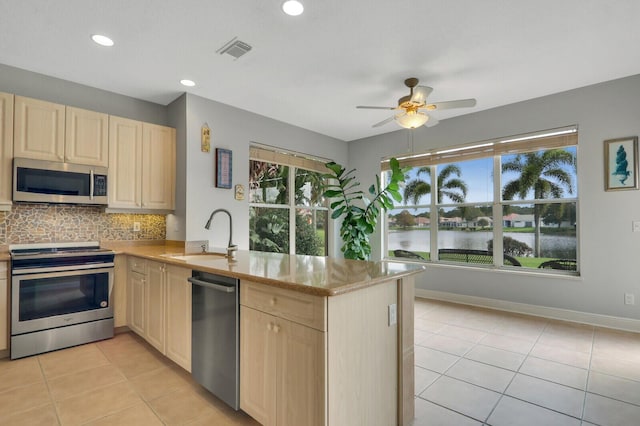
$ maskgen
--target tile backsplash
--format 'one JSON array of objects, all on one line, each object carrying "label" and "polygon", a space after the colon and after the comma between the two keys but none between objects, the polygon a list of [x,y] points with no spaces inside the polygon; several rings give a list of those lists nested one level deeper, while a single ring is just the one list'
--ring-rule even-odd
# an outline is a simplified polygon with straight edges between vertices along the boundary
[{"label": "tile backsplash", "polygon": [[[88,241],[115,240],[164,240],[166,236],[166,219],[165,215],[147,214],[108,214],[104,212],[102,207],[55,204],[40,204],[20,203],[14,204],[10,212],[0,212],[0,245],[43,242]],[[140,222],[140,232],[134,232],[133,228],[134,222]]]}]

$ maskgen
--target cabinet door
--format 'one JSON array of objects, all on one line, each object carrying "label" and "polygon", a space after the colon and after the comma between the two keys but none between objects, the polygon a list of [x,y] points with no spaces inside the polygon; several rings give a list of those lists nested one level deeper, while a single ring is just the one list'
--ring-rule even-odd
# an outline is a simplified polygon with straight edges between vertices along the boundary
[{"label": "cabinet door", "polygon": [[277,338],[277,353],[276,357],[277,385],[276,397],[277,401],[277,422],[278,426],[313,425],[325,425],[325,333],[287,320],[277,319],[274,331]]},{"label": "cabinet door", "polygon": [[15,100],[14,139],[14,156],[19,157],[53,161],[64,162],[65,113],[65,106],[39,100],[16,96]]},{"label": "cabinet door", "polygon": [[109,160],[108,205],[112,208],[141,208],[141,186],[142,130],[142,122],[111,116],[109,116]]},{"label": "cabinet door", "polygon": [[12,170],[13,148],[13,115],[14,99],[13,95],[5,93],[0,93],[0,210],[11,205],[12,201]]},{"label": "cabinet door", "polygon": [[142,207],[146,209],[157,209],[174,210],[175,165],[175,129],[143,122],[142,174]]},{"label": "cabinet door", "polygon": [[65,146],[65,162],[95,166],[108,167],[109,160],[108,157],[108,115],[92,111],[70,107],[66,107]]},{"label": "cabinet door", "polygon": [[114,265],[115,263],[114,281],[111,296],[111,302],[114,312],[114,327],[121,327],[127,325],[127,262],[126,255],[122,254],[118,254],[115,257]]},{"label": "cabinet door", "polygon": [[165,265],[158,262],[149,262],[148,264],[146,290],[147,290],[145,303],[146,319],[146,340],[163,354],[165,353],[165,324],[164,320],[165,304]]},{"label": "cabinet door", "polygon": [[267,426],[276,424],[276,342],[274,329],[276,318],[272,316],[245,306],[240,306],[240,408],[260,423]]},{"label": "cabinet door", "polygon": [[134,332],[143,337],[145,336],[146,324],[145,305],[146,277],[140,273],[129,271],[128,278],[129,289],[128,306],[128,325]]},{"label": "cabinet door", "polygon": [[9,301],[7,281],[7,262],[0,262],[0,350],[4,350],[8,349],[9,325],[9,319],[8,315],[9,311],[8,305]]},{"label": "cabinet door", "polygon": [[175,362],[187,371],[191,371],[191,314],[192,310],[191,297],[191,285],[187,280],[191,275],[191,270],[184,268],[169,265],[166,269],[166,291],[167,295],[166,314],[166,325],[167,329],[166,340],[166,356]]}]

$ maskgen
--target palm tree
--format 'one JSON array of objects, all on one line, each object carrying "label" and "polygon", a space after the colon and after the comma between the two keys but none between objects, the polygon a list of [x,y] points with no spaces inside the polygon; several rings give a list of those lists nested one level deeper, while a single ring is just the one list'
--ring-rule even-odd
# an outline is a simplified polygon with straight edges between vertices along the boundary
[{"label": "palm tree", "polygon": [[[531,152],[516,155],[513,159],[502,164],[502,172],[510,171],[520,173],[519,177],[507,183],[503,189],[502,196],[504,200],[513,200],[516,196],[524,200],[529,192],[533,190],[535,199],[561,198],[566,188],[569,195],[573,193],[572,175],[562,166],[574,167],[575,163],[575,157],[571,152],[561,149],[554,149],[545,151]],[[541,218],[547,205],[534,204],[535,248],[534,246],[534,257],[540,257],[540,232]]]},{"label": "palm tree", "polygon": [[[441,204],[445,196],[455,203],[464,203],[468,189],[466,183],[460,179],[462,173],[460,167],[451,163],[440,170],[437,177],[437,203]],[[417,169],[416,178],[408,182],[405,187],[404,194],[404,203],[411,201],[415,205],[423,195],[431,193],[431,184],[419,178],[421,174],[425,174],[430,177],[431,168],[427,166]]]}]

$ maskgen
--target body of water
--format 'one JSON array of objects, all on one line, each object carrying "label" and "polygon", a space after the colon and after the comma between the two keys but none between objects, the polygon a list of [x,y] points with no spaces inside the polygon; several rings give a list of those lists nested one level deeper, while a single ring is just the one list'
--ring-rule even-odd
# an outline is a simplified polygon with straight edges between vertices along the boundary
[{"label": "body of water", "polygon": [[[487,242],[493,238],[493,232],[473,232],[453,230],[438,230],[438,248],[446,248],[488,250]],[[421,230],[391,231],[388,235],[388,250],[401,249],[422,252],[430,252],[430,232]],[[551,235],[541,234],[541,257],[575,259],[577,258],[576,250],[577,240],[575,236]],[[535,238],[534,233],[515,233],[505,232],[504,235],[524,243],[533,249]]]}]

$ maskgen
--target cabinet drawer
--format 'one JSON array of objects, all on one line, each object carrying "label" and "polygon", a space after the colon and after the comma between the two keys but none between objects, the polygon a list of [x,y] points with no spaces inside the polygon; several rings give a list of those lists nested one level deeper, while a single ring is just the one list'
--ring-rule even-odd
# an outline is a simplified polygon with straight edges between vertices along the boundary
[{"label": "cabinet drawer", "polygon": [[139,258],[135,257],[129,257],[129,270],[143,274],[146,274],[146,269],[147,263],[146,259]]},{"label": "cabinet drawer", "polygon": [[241,304],[291,321],[323,331],[326,331],[326,298],[274,287],[242,280],[240,284],[240,296]]}]

